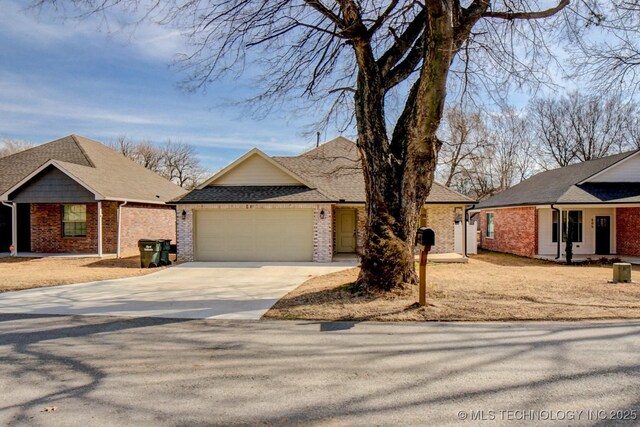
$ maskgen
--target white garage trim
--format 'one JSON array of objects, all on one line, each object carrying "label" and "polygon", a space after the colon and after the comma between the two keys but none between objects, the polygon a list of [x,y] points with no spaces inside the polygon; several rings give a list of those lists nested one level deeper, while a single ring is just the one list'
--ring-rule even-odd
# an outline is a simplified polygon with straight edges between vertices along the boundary
[{"label": "white garage trim", "polygon": [[313,243],[314,213],[312,208],[306,209],[219,209],[197,210],[195,214],[195,260],[200,261],[313,261]]}]

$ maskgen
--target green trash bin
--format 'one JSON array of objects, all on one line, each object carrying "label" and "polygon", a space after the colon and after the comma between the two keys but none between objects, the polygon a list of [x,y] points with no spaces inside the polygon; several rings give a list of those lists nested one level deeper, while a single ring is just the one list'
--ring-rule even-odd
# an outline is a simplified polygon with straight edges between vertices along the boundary
[{"label": "green trash bin", "polygon": [[171,262],[169,256],[171,248],[171,240],[160,240],[161,243],[162,241],[162,248],[160,260],[160,264],[163,265],[171,265]]},{"label": "green trash bin", "polygon": [[140,253],[140,258],[141,268],[149,268],[156,267],[161,265],[161,257],[162,253],[163,241],[161,240],[142,239],[138,241],[138,245]]}]

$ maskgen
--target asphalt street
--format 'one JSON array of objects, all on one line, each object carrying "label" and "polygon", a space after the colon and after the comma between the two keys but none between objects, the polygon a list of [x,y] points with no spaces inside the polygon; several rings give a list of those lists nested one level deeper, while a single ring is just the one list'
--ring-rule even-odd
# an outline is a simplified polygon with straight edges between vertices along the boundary
[{"label": "asphalt street", "polygon": [[193,426],[204,425],[474,425],[640,425],[640,322],[540,323],[357,323],[241,321],[32,315],[0,315],[0,425],[60,426],[161,425]]}]

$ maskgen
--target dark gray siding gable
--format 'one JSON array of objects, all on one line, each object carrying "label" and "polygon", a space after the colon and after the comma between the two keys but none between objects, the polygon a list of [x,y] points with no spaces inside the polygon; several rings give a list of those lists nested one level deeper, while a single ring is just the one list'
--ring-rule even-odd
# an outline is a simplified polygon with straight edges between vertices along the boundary
[{"label": "dark gray siding gable", "polygon": [[13,193],[8,196],[10,200],[17,203],[83,203],[95,201],[95,195],[54,166],[50,166],[34,177]]}]

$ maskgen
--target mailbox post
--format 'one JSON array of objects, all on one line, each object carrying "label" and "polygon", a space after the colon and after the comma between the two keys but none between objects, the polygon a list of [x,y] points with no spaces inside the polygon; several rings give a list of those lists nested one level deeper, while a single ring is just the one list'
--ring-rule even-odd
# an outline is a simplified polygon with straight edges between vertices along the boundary
[{"label": "mailbox post", "polygon": [[419,269],[419,306],[426,306],[426,269],[428,254],[432,246],[435,245],[435,234],[432,229],[424,227],[420,227],[417,232],[416,241],[417,245],[421,246]]}]

